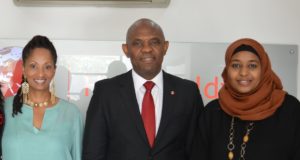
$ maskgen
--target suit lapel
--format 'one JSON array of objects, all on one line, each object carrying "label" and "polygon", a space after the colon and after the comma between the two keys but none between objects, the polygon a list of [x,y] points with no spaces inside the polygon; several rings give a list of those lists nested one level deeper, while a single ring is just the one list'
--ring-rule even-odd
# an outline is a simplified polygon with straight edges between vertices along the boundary
[{"label": "suit lapel", "polygon": [[129,111],[129,113],[128,117],[132,119],[134,124],[135,124],[137,129],[141,136],[144,140],[147,145],[149,145],[143,123],[139,109],[136,97],[131,71],[130,71],[125,74],[124,79],[123,78],[120,82],[120,92],[123,104],[125,104],[122,106],[126,107],[125,109]]},{"label": "suit lapel", "polygon": [[[175,106],[176,101],[176,97],[175,95],[176,91],[175,84],[174,85],[170,77],[167,73],[163,72],[163,98],[162,115],[161,120],[159,128],[155,141],[155,151],[157,151],[161,145],[162,138],[165,130],[166,129],[171,116],[172,116],[172,107]],[[160,146],[157,146],[158,143]]]}]

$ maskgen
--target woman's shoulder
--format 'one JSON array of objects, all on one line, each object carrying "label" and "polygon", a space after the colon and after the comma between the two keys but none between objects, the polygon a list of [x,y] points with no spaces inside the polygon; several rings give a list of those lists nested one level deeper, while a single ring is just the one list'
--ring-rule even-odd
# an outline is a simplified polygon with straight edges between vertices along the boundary
[{"label": "woman's shoulder", "polygon": [[283,102],[283,104],[287,103],[290,104],[288,103],[295,104],[293,103],[298,104],[300,103],[298,99],[294,96],[287,93]]},{"label": "woman's shoulder", "polygon": [[9,96],[11,97],[6,97],[4,101],[4,111],[5,115],[11,115],[12,114],[12,110],[13,106],[14,96]]},{"label": "woman's shoulder", "polygon": [[61,98],[58,98],[58,104],[61,105],[67,106],[70,107],[75,107],[77,106],[73,103]]},{"label": "woman's shoulder", "polygon": [[215,99],[211,101],[207,104],[205,106],[203,114],[204,115],[208,117],[212,117],[210,118],[217,116],[217,117],[224,114],[224,113],[221,108],[219,103],[219,99]]},{"label": "woman's shoulder", "polygon": [[298,119],[300,112],[300,103],[298,99],[292,95],[291,95],[287,93],[286,94],[282,104],[281,105],[277,110],[274,115],[275,116],[283,117],[283,118],[287,119],[294,118]]},{"label": "woman's shoulder", "polygon": [[10,97],[5,98],[4,103],[4,108],[10,107],[14,106],[13,105],[14,96],[10,96]]},{"label": "woman's shoulder", "polygon": [[11,97],[6,97],[4,101],[7,102],[13,103],[12,102],[15,96],[9,96]]},{"label": "woman's shoulder", "polygon": [[220,108],[219,99],[215,99],[211,101],[205,105],[205,109],[208,110],[212,111],[216,110],[216,111],[220,110]]},{"label": "woman's shoulder", "polygon": [[60,98],[58,103],[57,105],[65,110],[74,114],[80,114],[80,110],[79,109],[75,104],[68,101]]},{"label": "woman's shoulder", "polygon": [[300,113],[300,103],[298,99],[294,96],[287,93],[282,104],[282,107],[281,108],[287,109],[291,109],[293,111],[299,111]]}]

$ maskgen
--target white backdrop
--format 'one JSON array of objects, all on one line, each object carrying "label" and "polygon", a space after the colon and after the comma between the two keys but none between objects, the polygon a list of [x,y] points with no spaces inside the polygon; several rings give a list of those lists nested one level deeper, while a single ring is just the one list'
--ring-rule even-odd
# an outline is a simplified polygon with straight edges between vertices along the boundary
[{"label": "white backdrop", "polygon": [[[56,95],[61,98],[66,99],[76,104],[80,108],[84,117],[91,97],[95,82],[102,79],[109,78],[119,74],[124,73],[131,69],[131,65],[130,61],[123,53],[121,49],[122,41],[85,41],[63,40],[52,40],[56,47],[58,54],[58,61],[55,78]],[[196,82],[198,86],[205,104],[213,99],[218,98],[218,90],[223,86],[223,80],[221,76],[224,66],[224,59],[218,57],[224,57],[224,52],[229,44],[222,43],[179,43],[171,42],[162,67],[167,72]],[[16,77],[21,77],[22,71],[22,67],[17,65],[21,57],[22,47],[17,47],[26,45],[27,40],[6,39],[0,39],[0,81],[2,85],[2,92],[7,97],[13,95],[17,90],[20,85]],[[272,62],[276,64],[272,67],[275,72],[281,79],[285,90],[290,94],[297,96],[297,76],[298,53],[296,45],[287,45],[265,44],[264,46]]]},{"label": "white backdrop", "polygon": [[[300,13],[300,0],[228,0],[224,1],[214,0],[172,0],[168,8],[121,8],[99,7],[21,7],[13,5],[13,0],[0,0],[0,19],[1,21],[0,38],[29,39],[36,34],[48,35],[51,39],[86,40],[123,41],[128,27],[132,22],[139,18],[144,17],[150,18],[158,22],[164,29],[167,39],[174,42],[231,42],[241,37],[252,37],[263,43],[288,44],[293,44],[300,45],[300,23],[299,19]],[[298,99],[299,95],[300,85],[298,85]],[[298,65],[298,80],[300,70]]]}]

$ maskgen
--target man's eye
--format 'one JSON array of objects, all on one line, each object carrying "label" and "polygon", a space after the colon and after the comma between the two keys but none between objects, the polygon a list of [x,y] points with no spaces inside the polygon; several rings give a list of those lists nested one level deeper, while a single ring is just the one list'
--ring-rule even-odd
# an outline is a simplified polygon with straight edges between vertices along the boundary
[{"label": "man's eye", "polygon": [[135,41],[131,44],[134,46],[142,46],[142,42],[140,41]]},{"label": "man's eye", "polygon": [[160,40],[154,39],[156,40],[151,40],[150,43],[152,45],[159,45],[160,44]]}]

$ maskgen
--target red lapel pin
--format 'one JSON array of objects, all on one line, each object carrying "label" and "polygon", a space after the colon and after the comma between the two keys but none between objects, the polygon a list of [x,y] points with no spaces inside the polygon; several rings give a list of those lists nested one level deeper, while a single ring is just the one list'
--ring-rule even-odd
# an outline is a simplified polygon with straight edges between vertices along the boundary
[{"label": "red lapel pin", "polygon": [[175,91],[171,91],[170,93],[171,95],[175,95]]}]

